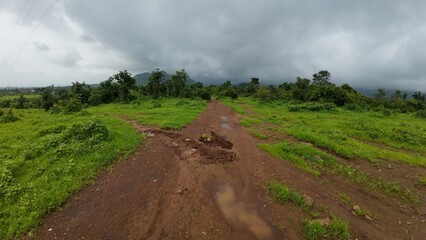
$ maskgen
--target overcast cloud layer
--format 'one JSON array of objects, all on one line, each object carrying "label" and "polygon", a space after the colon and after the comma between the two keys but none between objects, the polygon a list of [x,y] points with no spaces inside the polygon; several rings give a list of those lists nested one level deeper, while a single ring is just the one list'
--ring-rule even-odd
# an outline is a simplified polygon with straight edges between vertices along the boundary
[{"label": "overcast cloud layer", "polygon": [[159,67],[169,72],[185,68],[192,78],[200,81],[215,79],[222,80],[247,81],[251,77],[257,76],[263,81],[274,82],[293,81],[297,77],[311,77],[314,72],[324,69],[331,71],[333,81],[338,84],[347,82],[356,87],[373,88],[381,87],[426,91],[426,1],[421,0],[399,1],[395,0],[357,1],[327,0],[268,0],[262,1],[230,0],[156,0],[148,1],[129,0],[123,1],[113,0],[60,0],[41,26],[37,28],[40,18],[51,2],[50,0],[0,0],[0,86],[23,86],[66,85],[76,81],[94,83],[104,80],[119,70],[127,69],[134,74],[152,70]]}]

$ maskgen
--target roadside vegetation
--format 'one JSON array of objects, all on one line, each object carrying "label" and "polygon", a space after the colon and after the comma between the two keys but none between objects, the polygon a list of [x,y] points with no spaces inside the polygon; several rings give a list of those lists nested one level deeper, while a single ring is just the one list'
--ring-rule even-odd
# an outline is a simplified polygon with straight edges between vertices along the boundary
[{"label": "roadside vegetation", "polygon": [[[311,240],[329,239],[342,240],[348,240],[352,238],[349,231],[348,223],[342,219],[335,216],[331,216],[331,220],[329,217],[321,219],[313,219],[312,215],[313,216],[319,215],[316,208],[304,199],[306,198],[300,193],[281,183],[277,182],[272,182],[267,184],[267,187],[271,195],[274,200],[281,204],[288,202],[292,203],[299,207],[303,211],[309,214],[310,216],[302,221],[303,225],[303,229],[306,239]],[[329,215],[332,213],[325,213]]]},{"label": "roadside vegetation", "polygon": [[[271,139],[265,130],[290,136],[298,141],[294,142],[283,139],[274,144],[261,144],[259,147],[316,176],[327,170],[343,175],[356,182],[401,195],[414,202],[418,201],[417,197],[408,190],[396,184],[388,182],[341,163],[338,159],[369,161],[374,166],[383,159],[426,168],[426,96],[419,91],[410,96],[398,90],[388,97],[385,90],[380,88],[373,97],[364,96],[347,84],[337,86],[331,82],[331,74],[326,70],[314,74],[312,79],[298,78],[292,83],[283,83],[278,86],[262,86],[257,78],[251,78],[250,82],[233,85],[230,80],[218,85],[205,86],[200,82],[188,84],[189,77],[185,70],[177,71],[171,76],[159,68],[151,73],[147,85],[137,85],[134,77],[126,70],[118,72],[98,85],[91,85],[76,81],[69,87],[48,86],[28,93],[0,91],[0,239],[11,239],[16,238],[37,226],[44,215],[61,205],[71,194],[90,182],[100,169],[109,166],[114,159],[125,159],[144,138],[125,121],[133,120],[145,125],[150,125],[171,129],[180,129],[193,121],[205,109],[207,101],[213,96],[232,107],[235,112],[243,115],[241,125],[250,129],[250,134],[260,140]],[[339,230],[345,236],[345,224],[333,218],[334,223],[323,229],[314,224],[306,224],[306,236],[310,239],[316,239],[313,234],[318,231],[320,236],[334,236]],[[274,194],[303,207],[300,196],[291,190],[276,186],[269,188]],[[417,176],[417,184],[425,186],[424,176]]]}]

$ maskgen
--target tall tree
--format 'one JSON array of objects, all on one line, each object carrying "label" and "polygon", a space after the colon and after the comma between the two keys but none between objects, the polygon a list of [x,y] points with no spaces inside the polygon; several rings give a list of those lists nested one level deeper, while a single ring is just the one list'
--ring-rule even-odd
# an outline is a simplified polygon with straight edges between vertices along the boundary
[{"label": "tall tree", "polygon": [[130,73],[126,70],[122,71],[120,71],[112,77],[116,81],[118,85],[118,89],[119,97],[121,101],[127,101],[132,100],[132,96],[130,93],[131,89],[135,90],[136,88],[136,82],[135,78],[133,78],[131,73]]},{"label": "tall tree", "polygon": [[331,74],[326,70],[322,70],[317,73],[313,74],[312,84],[315,85],[322,85],[331,84],[330,80],[331,78]]},{"label": "tall tree", "polygon": [[185,69],[180,70],[182,71],[176,71],[176,74],[172,75],[171,78],[171,93],[170,93],[173,97],[177,97],[180,96],[181,92],[185,87],[187,79],[188,79],[188,75],[185,71]]},{"label": "tall tree", "polygon": [[156,70],[152,72],[148,80],[147,89],[148,93],[152,95],[153,98],[159,98],[161,94],[161,85],[163,81],[167,74],[166,73],[166,72],[160,69],[156,69]]}]

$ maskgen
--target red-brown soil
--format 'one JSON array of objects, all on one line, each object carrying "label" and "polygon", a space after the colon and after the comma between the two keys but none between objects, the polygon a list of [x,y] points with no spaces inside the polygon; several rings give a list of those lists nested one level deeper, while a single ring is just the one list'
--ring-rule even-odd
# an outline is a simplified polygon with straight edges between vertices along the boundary
[{"label": "red-brown soil", "polygon": [[[320,213],[319,218],[333,214],[348,221],[353,238],[364,239],[423,239],[426,234],[426,214],[424,201],[416,205],[395,196],[380,193],[354,183],[341,176],[328,173],[316,177],[300,170],[287,162],[273,157],[257,148],[257,144],[262,141],[250,136],[249,131],[239,126],[239,120],[229,107],[224,106],[218,102],[212,101],[198,120],[180,131],[169,131],[144,127],[135,122],[129,122],[139,131],[148,135],[148,138],[128,160],[115,165],[113,171],[105,171],[89,186],[72,196],[64,206],[48,215],[36,233],[36,239],[303,239],[302,222],[309,215],[292,204],[277,204],[268,195],[265,185],[268,181],[280,181],[313,198],[315,207]],[[372,221],[351,214],[353,205],[358,205],[363,209],[367,209],[375,216]],[[345,194],[350,197],[350,203],[344,203],[339,199],[338,194]],[[200,138],[204,133],[212,137],[209,142]]]}]

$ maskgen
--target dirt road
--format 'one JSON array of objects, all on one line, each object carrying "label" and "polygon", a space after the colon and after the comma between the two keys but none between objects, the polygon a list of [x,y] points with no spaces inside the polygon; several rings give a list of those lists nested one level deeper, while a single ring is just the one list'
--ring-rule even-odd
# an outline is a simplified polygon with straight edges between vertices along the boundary
[{"label": "dirt road", "polygon": [[[256,147],[259,141],[250,136],[247,130],[239,126],[239,120],[229,107],[224,106],[218,102],[212,101],[197,121],[180,131],[170,131],[148,128],[131,121],[133,126],[149,137],[129,160],[115,165],[113,171],[106,171],[99,176],[94,183],[73,196],[63,207],[48,215],[36,234],[36,239],[296,239],[303,239],[301,221],[309,215],[292,204],[279,205],[269,198],[265,188],[265,183],[272,180],[278,180],[310,196],[314,201],[315,205],[327,210],[319,213],[318,218],[326,217],[325,212],[332,213],[348,221],[353,235],[359,239],[420,239],[425,235],[424,213],[419,213],[416,208],[408,205],[404,208],[399,207],[402,203],[381,193],[369,192],[357,185],[341,177],[327,175],[317,178],[263,152]],[[375,212],[377,216],[374,221],[363,219],[351,214],[351,210],[334,196],[342,190],[348,193],[352,201],[356,202]]]}]

